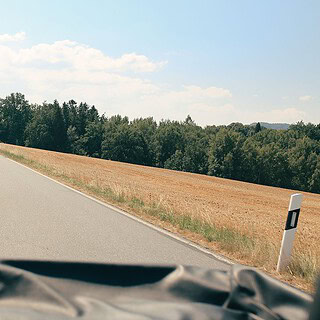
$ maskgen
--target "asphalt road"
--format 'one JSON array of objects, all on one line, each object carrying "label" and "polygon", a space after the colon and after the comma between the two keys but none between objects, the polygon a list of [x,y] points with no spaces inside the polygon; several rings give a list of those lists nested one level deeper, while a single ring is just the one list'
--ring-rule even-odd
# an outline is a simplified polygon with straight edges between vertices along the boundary
[{"label": "asphalt road", "polygon": [[82,261],[117,263],[125,263],[172,264],[197,265],[211,268],[228,269],[229,265],[191,246],[154,229],[134,219],[122,214],[62,185],[57,183],[22,166],[1,156],[0,157],[0,180],[1,184],[0,199],[0,259],[14,258],[28,259]]}]

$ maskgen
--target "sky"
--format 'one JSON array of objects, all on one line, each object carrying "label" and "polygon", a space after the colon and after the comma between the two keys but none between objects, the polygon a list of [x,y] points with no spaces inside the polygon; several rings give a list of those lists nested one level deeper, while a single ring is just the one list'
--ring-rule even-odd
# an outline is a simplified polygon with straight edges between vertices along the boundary
[{"label": "sky", "polygon": [[228,124],[235,122],[247,124],[254,122],[294,123],[301,121],[320,124],[320,1],[316,0],[224,0],[169,0],[119,0],[115,1],[33,0],[0,0],[1,13],[0,26],[0,97],[3,98],[13,92],[22,92],[31,103],[52,102],[55,98],[61,103],[72,99],[93,105],[108,117],[117,114],[134,118],[151,116],[156,120],[166,119],[182,121],[189,115],[200,126]]}]

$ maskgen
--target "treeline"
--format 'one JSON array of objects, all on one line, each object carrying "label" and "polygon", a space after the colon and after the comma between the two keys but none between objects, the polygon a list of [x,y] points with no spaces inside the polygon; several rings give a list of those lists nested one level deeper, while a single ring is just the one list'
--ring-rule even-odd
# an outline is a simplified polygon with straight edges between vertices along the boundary
[{"label": "treeline", "polygon": [[72,100],[61,105],[56,101],[39,105],[28,103],[23,94],[17,93],[0,100],[0,141],[6,143],[107,159],[145,165],[204,174],[273,186],[295,189],[320,193],[320,125],[298,123],[290,126],[288,130],[276,130],[261,128],[259,123],[255,126],[250,126],[239,123],[233,123],[227,126],[212,126],[200,127],[188,116],[184,122],[163,120],[158,123],[151,118],[140,118],[129,121],[128,117],[116,116],[108,117],[99,114],[96,108],[85,103],[78,104]]}]

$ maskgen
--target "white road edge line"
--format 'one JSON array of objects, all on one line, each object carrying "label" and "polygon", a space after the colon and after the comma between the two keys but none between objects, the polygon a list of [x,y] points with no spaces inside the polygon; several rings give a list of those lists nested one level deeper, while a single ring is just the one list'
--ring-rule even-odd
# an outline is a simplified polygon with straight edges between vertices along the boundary
[{"label": "white road edge line", "polygon": [[60,182],[37,171],[29,167],[11,159],[3,156],[5,159],[9,160],[46,178],[71,190],[100,204],[125,216],[132,219],[157,231],[157,232],[165,234],[165,235],[194,248],[218,260],[230,265],[234,264],[232,261],[218,255],[192,242],[174,234],[168,231],[158,227],[126,212],[120,209],[109,204],[103,202],[82,192]]}]

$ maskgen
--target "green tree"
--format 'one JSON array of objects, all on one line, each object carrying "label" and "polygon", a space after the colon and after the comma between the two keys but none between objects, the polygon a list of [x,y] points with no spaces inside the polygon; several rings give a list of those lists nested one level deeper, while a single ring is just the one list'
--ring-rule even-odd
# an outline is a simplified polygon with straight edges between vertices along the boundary
[{"label": "green tree", "polygon": [[154,136],[154,149],[156,153],[156,164],[160,167],[164,167],[164,163],[165,163],[167,159],[174,155],[177,150],[184,150],[185,139],[184,138],[182,125],[176,121],[164,120],[159,123],[158,128]]},{"label": "green tree", "polygon": [[88,123],[86,127],[84,136],[83,136],[81,145],[83,145],[85,152],[86,155],[93,157],[101,157],[102,152],[101,149],[103,137],[104,130],[103,123],[100,121],[93,121]]},{"label": "green tree", "polygon": [[[242,123],[241,123],[236,122],[232,123],[226,127],[228,130],[239,133],[245,137],[251,136],[252,135],[254,130],[253,130],[252,126],[247,125],[243,125]],[[225,126],[221,126],[221,130],[223,127]]]},{"label": "green tree", "polygon": [[86,152],[83,139],[78,135],[77,130],[74,126],[69,126],[67,130],[67,137],[69,146],[68,150],[72,153],[80,155],[86,155]]},{"label": "green tree", "polygon": [[311,192],[320,193],[320,156],[317,157],[317,162],[314,170],[309,180],[309,189]]},{"label": "green tree", "polygon": [[105,121],[104,136],[102,144],[102,157],[107,159],[132,163],[139,164],[143,161],[146,150],[144,149],[145,145],[143,137],[141,131],[136,128],[138,127],[130,126],[129,121],[127,117],[122,118],[122,117],[118,115],[110,118]]},{"label": "green tree", "polygon": [[254,137],[249,137],[244,143],[241,149],[242,149],[241,155],[242,154],[243,155],[242,162],[242,177],[243,181],[245,181],[255,183],[259,183],[260,179],[261,171],[261,166],[259,162],[259,154],[260,148],[258,144],[255,140]]},{"label": "green tree", "polygon": [[240,179],[242,178],[242,145],[244,141],[243,137],[240,133],[231,131],[226,129],[221,129],[213,139],[212,137],[209,152],[209,174],[212,175],[225,178]]},{"label": "green tree", "polygon": [[255,133],[257,133],[261,131],[261,127],[260,122],[258,122],[255,127]]},{"label": "green tree", "polygon": [[313,174],[316,169],[318,160],[318,156],[320,153],[320,143],[305,136],[303,138],[296,140],[296,145],[289,150],[289,165],[293,174],[292,179],[292,187],[299,190],[304,190],[309,191],[311,178]]},{"label": "green tree", "polygon": [[208,157],[209,141],[209,137],[201,127],[196,125],[189,115],[183,124],[184,147],[183,152],[183,166],[181,170],[190,172],[206,174],[208,171]]},{"label": "green tree", "polygon": [[320,141],[320,124],[316,125],[311,123],[306,124],[302,121],[300,121],[295,124],[291,125],[289,129],[290,130],[294,131],[297,135],[297,138],[302,138],[305,136],[306,136],[311,139],[314,140]]},{"label": "green tree", "polygon": [[31,118],[32,112],[31,107],[28,102],[25,98],[23,94],[19,93],[13,93],[4,99],[0,99],[0,140],[7,143],[20,145],[24,145],[24,132],[27,125]]},{"label": "green tree", "polygon": [[36,107],[33,113],[33,116],[31,120],[28,124],[25,132],[26,138],[26,146],[34,147],[44,149],[63,152],[67,151],[67,132],[64,121],[61,108],[60,109],[59,103],[55,100],[53,104],[42,103],[44,104]]},{"label": "green tree", "polygon": [[135,134],[140,136],[139,140],[140,146],[143,150],[143,154],[141,155],[141,159],[139,163],[145,165],[152,166],[156,164],[156,152],[155,148],[154,139],[155,133],[157,129],[157,124],[152,117],[143,119],[141,118],[133,120],[130,125],[132,129],[137,133]]},{"label": "green tree", "polygon": [[176,151],[171,157],[166,160],[164,164],[164,168],[174,170],[182,171],[186,171],[185,168],[185,159],[184,155],[181,150],[176,150]]},{"label": "green tree", "polygon": [[41,106],[36,106],[33,113],[32,120],[28,124],[26,128],[25,133],[26,138],[25,145],[28,147],[32,147],[51,150],[53,146],[53,138],[50,129],[51,125],[50,124],[49,107],[45,104]]},{"label": "green tree", "polygon": [[266,144],[259,149],[258,160],[258,168],[257,166],[258,174],[258,183],[266,185],[282,187],[286,187],[287,188],[291,186],[291,177],[292,175],[289,167],[288,156],[286,152],[282,151],[278,144],[273,142],[269,144]]}]

